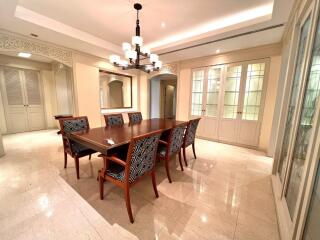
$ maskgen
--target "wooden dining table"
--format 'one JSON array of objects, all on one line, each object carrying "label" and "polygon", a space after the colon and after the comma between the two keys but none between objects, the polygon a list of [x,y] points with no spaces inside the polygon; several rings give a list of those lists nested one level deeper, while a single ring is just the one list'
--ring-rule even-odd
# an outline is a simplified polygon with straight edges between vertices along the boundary
[{"label": "wooden dining table", "polygon": [[85,131],[72,132],[68,137],[72,140],[77,142],[89,148],[106,155],[110,149],[124,145],[129,143],[132,138],[155,131],[160,130],[167,131],[180,124],[185,123],[184,121],[180,121],[168,119],[147,119],[135,124],[126,124],[114,126],[91,128]]}]

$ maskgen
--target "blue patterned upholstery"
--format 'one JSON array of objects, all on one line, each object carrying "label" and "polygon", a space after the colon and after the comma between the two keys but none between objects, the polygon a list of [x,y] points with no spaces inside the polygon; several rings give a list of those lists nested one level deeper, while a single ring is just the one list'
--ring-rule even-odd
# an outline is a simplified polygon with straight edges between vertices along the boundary
[{"label": "blue patterned upholstery", "polygon": [[166,153],[166,148],[169,147],[169,151],[168,152],[169,156],[170,156],[179,152],[183,144],[185,130],[186,128],[185,124],[181,124],[183,125],[179,125],[172,129],[169,136],[169,140],[168,138],[166,141],[171,144],[169,146],[167,145],[160,144],[158,148],[157,152],[160,157],[165,157]]},{"label": "blue patterned upholstery", "polygon": [[200,118],[199,119],[191,120],[190,119],[189,126],[187,128],[185,135],[185,146],[189,146],[190,144],[194,143],[196,132]]},{"label": "blue patterned upholstery", "polygon": [[107,175],[119,181],[124,181],[124,176],[125,172],[124,170],[120,172],[114,172],[110,170],[107,170],[106,173]]},{"label": "blue patterned upholstery", "polygon": [[129,116],[129,122],[132,123],[138,123],[142,121],[142,116],[140,112],[136,112],[138,113],[131,113],[127,116]]},{"label": "blue patterned upholstery", "polygon": [[[86,117],[80,118],[69,119],[63,120],[63,132],[65,133],[69,133],[78,131],[87,130],[89,127],[88,122]],[[69,146],[72,153],[78,155],[88,155],[94,153],[95,151],[84,146],[77,142],[73,141],[70,138],[69,141]]]},{"label": "blue patterned upholstery", "polygon": [[105,116],[106,120],[108,126],[121,125],[123,125],[124,122],[123,121],[122,115],[107,115]]},{"label": "blue patterned upholstery", "polygon": [[175,153],[179,152],[183,143],[184,134],[185,130],[185,125],[180,125],[173,128],[171,135],[171,143],[169,147],[169,155],[175,154]]},{"label": "blue patterned upholstery", "polygon": [[87,130],[88,128],[88,123],[86,118],[75,118],[77,119],[73,119],[63,120],[63,131],[66,133],[74,132],[83,130]]},{"label": "blue patterned upholstery", "polygon": [[156,153],[160,137],[160,133],[156,135],[152,135],[152,136],[141,139],[136,142],[135,143],[132,154],[130,168],[129,182],[132,182],[138,178],[154,168]]},{"label": "blue patterned upholstery", "polygon": [[[156,134],[158,135],[154,135],[135,141],[133,147],[130,163],[129,178],[129,182],[131,183],[147,172],[153,169],[155,164],[155,160],[158,143],[160,138],[160,134]],[[120,181],[124,181],[125,169],[118,173],[107,169],[106,174]]]}]

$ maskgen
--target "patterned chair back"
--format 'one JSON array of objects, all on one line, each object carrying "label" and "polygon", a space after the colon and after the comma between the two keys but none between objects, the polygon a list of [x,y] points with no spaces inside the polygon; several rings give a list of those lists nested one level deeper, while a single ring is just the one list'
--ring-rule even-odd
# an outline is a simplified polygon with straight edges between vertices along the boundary
[{"label": "patterned chair back", "polygon": [[88,118],[85,116],[80,116],[82,117],[77,117],[60,119],[59,121],[61,129],[62,135],[63,135],[66,133],[74,132],[78,131],[85,130],[89,129],[89,125]]},{"label": "patterned chair back", "polygon": [[197,118],[197,119],[190,120],[187,126],[186,133],[185,132],[184,146],[186,147],[193,143],[194,143],[196,132],[199,122],[201,118]]},{"label": "patterned chair back", "polygon": [[133,124],[138,123],[142,121],[142,116],[141,112],[135,112],[133,113],[128,113],[129,121],[129,123]]},{"label": "patterned chair back", "polygon": [[124,123],[122,114],[121,113],[119,114],[114,114],[104,115],[104,117],[106,125],[107,126],[123,125]]},{"label": "patterned chair back", "polygon": [[170,134],[168,143],[169,145],[168,151],[169,155],[175,154],[175,153],[179,152],[183,143],[185,130],[186,130],[187,123],[183,123],[176,126],[172,129]]},{"label": "patterned chair back", "polygon": [[136,137],[131,140],[128,153],[127,160],[126,159],[127,165],[125,175],[126,179],[130,182],[133,182],[146,173],[154,169],[155,165],[156,155],[159,141],[162,130],[156,131],[151,133]]}]

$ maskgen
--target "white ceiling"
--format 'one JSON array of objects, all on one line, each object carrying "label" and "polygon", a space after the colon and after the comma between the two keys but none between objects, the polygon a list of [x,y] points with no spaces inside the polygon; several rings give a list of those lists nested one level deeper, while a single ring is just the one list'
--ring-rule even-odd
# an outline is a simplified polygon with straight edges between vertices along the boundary
[{"label": "white ceiling", "polygon": [[[136,13],[133,7],[134,0],[92,0],[88,1],[70,0],[0,0],[0,28],[28,36],[32,33],[39,34],[39,39],[106,58],[112,52],[121,52],[121,42],[129,41],[134,34]],[[143,8],[140,14],[141,26],[141,34],[146,45],[156,46],[156,52],[165,52],[198,43],[218,39],[223,36],[229,36],[234,34],[279,24],[286,22],[294,0],[178,0],[141,0]],[[283,27],[248,36],[208,45],[195,49],[191,49],[163,56],[164,61],[173,61],[181,59],[212,54],[218,47],[222,51],[228,51],[271,43],[280,42],[283,31]],[[166,27],[160,27],[163,21]]]}]

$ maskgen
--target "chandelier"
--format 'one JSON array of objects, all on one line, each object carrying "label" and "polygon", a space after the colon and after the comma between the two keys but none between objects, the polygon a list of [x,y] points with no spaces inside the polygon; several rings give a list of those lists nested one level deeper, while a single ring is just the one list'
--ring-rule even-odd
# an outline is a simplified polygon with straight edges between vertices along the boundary
[{"label": "chandelier", "polygon": [[[134,69],[138,69],[143,71],[149,73],[153,71],[158,71],[162,68],[162,63],[159,59],[158,54],[151,54],[150,48],[143,46],[143,39],[140,35],[139,14],[139,10],[142,10],[142,5],[138,3],[134,3],[134,7],[137,11],[136,30],[136,35],[132,37],[132,44],[126,42],[122,43],[122,49],[127,60],[123,60],[117,55],[112,55],[108,58],[112,64],[117,67],[121,67],[123,70]],[[140,64],[141,57],[149,58],[150,62],[149,64]]]}]

